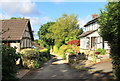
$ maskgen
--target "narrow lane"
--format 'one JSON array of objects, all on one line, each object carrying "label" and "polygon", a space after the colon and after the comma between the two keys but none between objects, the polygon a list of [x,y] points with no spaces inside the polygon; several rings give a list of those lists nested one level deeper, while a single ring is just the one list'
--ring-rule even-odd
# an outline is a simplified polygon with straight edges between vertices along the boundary
[{"label": "narrow lane", "polygon": [[100,78],[105,79],[103,78],[107,76],[104,74],[97,73],[93,73],[89,71],[80,71],[73,69],[68,65],[66,64],[64,60],[63,60],[58,56],[52,56],[52,59],[45,63],[44,66],[39,69],[35,71],[31,71],[22,78],[23,79],[102,79]]}]

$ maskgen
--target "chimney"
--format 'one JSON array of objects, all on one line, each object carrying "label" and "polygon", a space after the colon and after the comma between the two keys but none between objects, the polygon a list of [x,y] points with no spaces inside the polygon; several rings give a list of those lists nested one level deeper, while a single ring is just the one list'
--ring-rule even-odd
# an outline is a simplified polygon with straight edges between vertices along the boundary
[{"label": "chimney", "polygon": [[93,14],[92,17],[92,19],[94,19],[98,17],[98,14]]}]

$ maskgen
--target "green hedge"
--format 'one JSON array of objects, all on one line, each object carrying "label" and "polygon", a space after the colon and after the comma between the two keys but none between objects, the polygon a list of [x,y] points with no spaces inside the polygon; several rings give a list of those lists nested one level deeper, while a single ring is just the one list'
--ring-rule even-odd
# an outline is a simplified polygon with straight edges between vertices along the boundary
[{"label": "green hedge", "polygon": [[2,81],[8,81],[12,80],[10,81],[14,80],[14,81],[18,80],[16,77],[17,68],[16,65],[16,60],[21,56],[18,54],[16,54],[16,49],[12,47],[7,47],[6,45],[2,45]]},{"label": "green hedge", "polygon": [[44,49],[39,51],[38,51],[35,49],[23,49],[20,53],[22,54],[23,58],[22,57],[23,65],[24,67],[32,69],[37,69],[38,68],[45,62],[50,58],[50,54],[49,50]]}]

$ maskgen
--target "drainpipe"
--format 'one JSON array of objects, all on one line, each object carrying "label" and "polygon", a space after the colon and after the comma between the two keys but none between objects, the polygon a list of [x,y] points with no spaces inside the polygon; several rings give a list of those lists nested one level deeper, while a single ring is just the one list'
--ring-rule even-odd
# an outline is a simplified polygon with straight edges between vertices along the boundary
[{"label": "drainpipe", "polygon": [[104,50],[104,39],[101,41],[103,41],[102,44],[103,47],[102,47]]}]

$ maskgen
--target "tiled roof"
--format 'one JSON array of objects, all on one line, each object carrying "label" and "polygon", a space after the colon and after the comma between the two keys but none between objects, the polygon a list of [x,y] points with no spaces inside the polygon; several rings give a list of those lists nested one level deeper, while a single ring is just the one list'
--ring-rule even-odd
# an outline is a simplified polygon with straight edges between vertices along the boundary
[{"label": "tiled roof", "polygon": [[[29,21],[29,19],[10,19],[10,20],[0,20],[0,24],[2,24],[2,29],[4,31],[8,30],[8,31],[2,34],[2,39],[4,42],[6,40],[10,41],[10,40],[21,40],[24,32],[28,24]],[[8,38],[8,35],[10,38]],[[9,29],[9,30],[8,29]],[[32,30],[31,30],[32,31]]]},{"label": "tiled roof", "polygon": [[84,33],[79,36],[80,38],[83,37],[84,37],[98,30],[90,30],[92,31],[88,31]]}]

